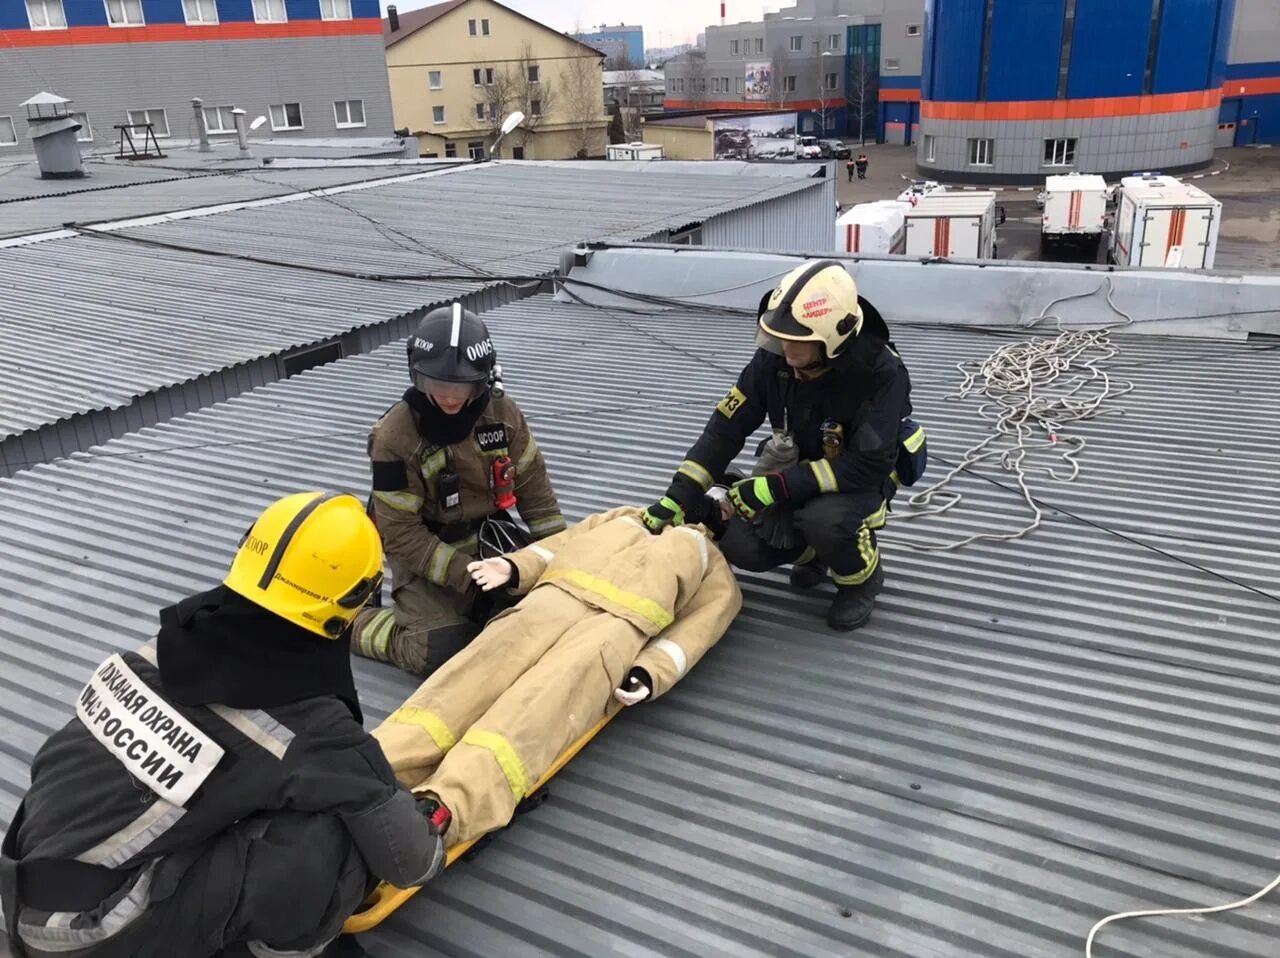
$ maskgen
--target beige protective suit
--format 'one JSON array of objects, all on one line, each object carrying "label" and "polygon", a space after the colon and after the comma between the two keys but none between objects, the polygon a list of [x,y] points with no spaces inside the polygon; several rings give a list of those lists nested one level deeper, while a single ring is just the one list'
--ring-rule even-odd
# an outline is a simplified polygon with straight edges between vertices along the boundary
[{"label": "beige protective suit", "polygon": [[617,705],[611,694],[636,667],[648,678],[654,699],[669,690],[724,633],[742,606],[741,592],[728,565],[702,526],[683,526],[652,535],[640,523],[641,509],[626,507],[600,514],[509,556],[519,577],[514,587],[524,600],[491,621],[476,639],[435,673],[374,732],[400,781],[417,793],[433,792],[454,814],[445,843],[462,843],[508,824],[519,802],[558,756]]}]

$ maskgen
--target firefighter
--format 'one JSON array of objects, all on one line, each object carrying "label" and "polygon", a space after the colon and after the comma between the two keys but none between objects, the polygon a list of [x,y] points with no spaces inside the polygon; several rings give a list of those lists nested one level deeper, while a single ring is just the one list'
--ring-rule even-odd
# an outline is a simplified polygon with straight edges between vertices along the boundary
[{"label": "firefighter", "polygon": [[773,433],[757,452],[761,459],[755,476],[734,482],[729,495],[738,513],[720,545],[727,559],[738,567],[757,572],[792,562],[791,584],[810,589],[829,574],[838,589],[826,621],[838,632],[859,628],[868,621],[884,578],[875,532],[885,524],[888,501],[900,484],[911,484],[924,469],[924,431],[910,420],[910,384],[907,369],[889,341],[887,327],[871,305],[859,297],[854,280],[838,261],[810,261],[788,273],[761,301],[758,312],[759,349],[715,411],[661,499],[646,510],[645,523],[653,530],[683,522],[688,510],[740,452],[746,440],[768,416]]},{"label": "firefighter", "polygon": [[860,152],[856,158],[855,163],[858,179],[865,179],[869,163],[868,158],[865,153]]},{"label": "firefighter", "polygon": [[427,313],[406,345],[412,385],[373,427],[367,446],[372,468],[372,509],[384,542],[392,576],[393,609],[369,609],[356,619],[352,647],[357,654],[389,662],[415,675],[427,675],[469,642],[501,605],[479,595],[465,568],[478,554],[478,531],[488,518],[503,517],[514,500],[534,540],[566,528],[541,452],[517,403],[503,392],[491,335],[479,317],[457,303]]},{"label": "firefighter", "polygon": [[468,841],[507,824],[521,800],[560,755],[610,711],[663,695],[718,641],[741,608],[741,593],[730,568],[711,540],[719,521],[719,502],[700,496],[688,516],[705,522],[651,535],[642,523],[640,507],[625,507],[590,517],[557,535],[507,555],[470,563],[471,573],[485,591],[505,586],[525,598],[489,623],[477,639],[434,674],[374,732],[401,782],[433,804],[452,823],[445,837],[447,845]]},{"label": "firefighter", "polygon": [[77,699],[76,717],[48,740],[32,760],[32,783],[6,834],[0,859],[0,893],[10,945],[19,958],[203,958],[217,954],[305,957],[320,954],[377,878],[406,886],[428,879],[442,866],[444,819],[428,817],[396,780],[378,745],[364,730],[348,652],[350,620],[382,581],[382,544],[360,501],[351,496],[314,492],[287,496],[264,510],[243,540],[222,586],[163,608],[156,640],[135,651],[114,654],[98,668]]}]

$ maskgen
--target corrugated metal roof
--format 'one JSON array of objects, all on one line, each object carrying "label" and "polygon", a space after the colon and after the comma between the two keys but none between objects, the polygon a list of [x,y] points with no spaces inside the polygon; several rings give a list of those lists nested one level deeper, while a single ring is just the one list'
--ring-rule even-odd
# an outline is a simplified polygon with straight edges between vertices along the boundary
[{"label": "corrugated metal roof", "polygon": [[[887,587],[870,627],[847,636],[823,628],[827,593],[793,594],[781,574],[744,575],[745,608],[728,635],[666,699],[625,713],[553,782],[551,799],[420,895],[364,943],[374,955],[718,955],[1035,958],[1078,955],[1090,924],[1115,909],[1228,902],[1264,885],[1280,867],[1279,650],[1274,641],[1280,589],[1279,352],[1230,343],[1124,338],[1117,373],[1137,384],[1121,414],[1089,422],[1080,480],[1037,487],[1049,506],[1043,529],[1023,541],[925,555],[885,540]],[[400,350],[390,347],[321,368],[0,483],[0,683],[8,733],[0,743],[0,815],[13,814],[33,750],[70,715],[72,696],[98,659],[149,635],[159,606],[217,577],[249,518],[271,496],[305,487],[365,488],[364,432],[404,385]],[[751,324],[712,315],[654,317],[556,304],[541,296],[488,313],[510,387],[529,415],[571,517],[655,495],[750,351]],[[954,461],[984,430],[975,403],[950,401],[957,361],[984,356],[1006,336],[917,326],[897,331],[935,458]],[[1104,932],[1097,956],[1250,957],[1274,952],[1280,909],[1271,901],[1201,921],[1165,919],[1126,923]],[[971,478],[964,511],[904,531],[939,537],[1021,522],[1016,492]],[[379,721],[414,685],[406,675],[361,661],[356,671],[371,723]]]},{"label": "corrugated metal roof", "polygon": [[[560,250],[581,239],[636,238],[819,187],[819,181],[668,174],[658,178],[597,163],[594,171],[515,163],[486,165],[383,184],[334,196],[261,206],[119,231],[111,236],[83,236],[0,250],[0,285],[8,292],[0,308],[0,437],[35,429],[67,416],[128,405],[135,397],[249,361],[393,319],[413,309],[498,283],[491,274],[544,275],[557,266]],[[370,274],[476,276],[473,282],[380,283],[128,242],[123,235],[219,254],[260,257],[289,264]],[[282,183],[308,184],[359,179],[358,171],[301,170],[265,175],[272,191]],[[167,184],[178,191],[205,189],[225,181],[220,177]],[[757,227],[752,242],[777,239]],[[788,225],[786,211],[775,210],[773,219]],[[85,195],[48,202],[84,202]]]}]

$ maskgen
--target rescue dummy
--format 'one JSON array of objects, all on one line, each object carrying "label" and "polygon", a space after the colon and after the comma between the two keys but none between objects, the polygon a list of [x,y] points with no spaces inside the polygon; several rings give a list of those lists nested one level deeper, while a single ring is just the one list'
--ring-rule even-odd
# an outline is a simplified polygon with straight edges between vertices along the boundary
[{"label": "rescue dummy", "polygon": [[349,621],[381,584],[382,551],[376,530],[357,498],[316,492],[287,496],[265,510],[246,535],[223,585],[161,610],[157,639],[135,651],[112,655],[96,671],[77,699],[76,716],[40,748],[32,762],[32,783],[5,836],[0,862],[0,892],[10,944],[18,958],[205,958],[214,954],[302,958],[320,954],[377,879],[399,884],[426,881],[443,865],[442,818],[433,819],[396,780],[378,745],[365,731],[350,666]]},{"label": "rescue dummy", "polygon": [[747,439],[768,417],[773,434],[755,451],[761,460],[754,476],[734,482],[729,494],[738,514],[719,545],[731,564],[754,572],[792,563],[791,584],[798,588],[813,588],[829,575],[838,590],[826,618],[831,628],[845,632],[868,623],[884,578],[876,532],[885,525],[889,501],[900,485],[911,485],[925,470],[925,430],[910,419],[910,377],[877,311],[859,295],[854,280],[839,262],[825,260],[806,263],[787,274],[759,303],[757,352],[716,409],[660,500],[645,510],[644,522],[654,531],[683,522],[690,503],[695,503],[741,451]]},{"label": "rescue dummy", "polygon": [[518,405],[504,392],[491,336],[480,318],[457,303],[427,313],[408,342],[407,355],[412,387],[374,425],[367,444],[372,470],[372,507],[391,569],[394,609],[369,609],[356,620],[353,647],[355,653],[392,663],[415,675],[427,675],[470,641],[501,604],[479,594],[465,568],[478,555],[477,536],[486,519],[508,519],[507,510],[516,505],[534,540],[562,530],[565,526],[542,455]]},{"label": "rescue dummy", "polygon": [[591,517],[561,533],[505,556],[471,563],[470,574],[486,591],[506,586],[525,598],[493,619],[479,637],[432,676],[374,732],[401,783],[451,813],[446,845],[468,841],[508,824],[519,802],[560,754],[611,711],[665,694],[716,643],[741,608],[741,594],[730,568],[712,541],[715,527],[722,528],[721,505],[709,497],[691,511],[709,523],[668,529],[656,537],[643,526],[640,508],[625,507]]}]

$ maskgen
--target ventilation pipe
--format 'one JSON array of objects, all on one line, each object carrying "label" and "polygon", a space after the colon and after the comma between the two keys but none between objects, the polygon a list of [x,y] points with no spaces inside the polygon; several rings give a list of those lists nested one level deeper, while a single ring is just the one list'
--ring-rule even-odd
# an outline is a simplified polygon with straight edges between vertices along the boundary
[{"label": "ventilation pipe", "polygon": [[81,177],[85,175],[77,136],[81,123],[69,113],[68,106],[72,101],[49,92],[41,92],[23,103],[27,110],[27,123],[41,177],[52,179]]},{"label": "ventilation pipe", "polygon": [[194,116],[195,127],[197,131],[199,144],[198,152],[203,153],[212,152],[207,127],[203,113],[202,99],[198,98],[192,98],[192,105]]},{"label": "ventilation pipe", "polygon": [[397,7],[394,5],[389,5],[387,9],[390,32],[398,32],[400,25]]}]

